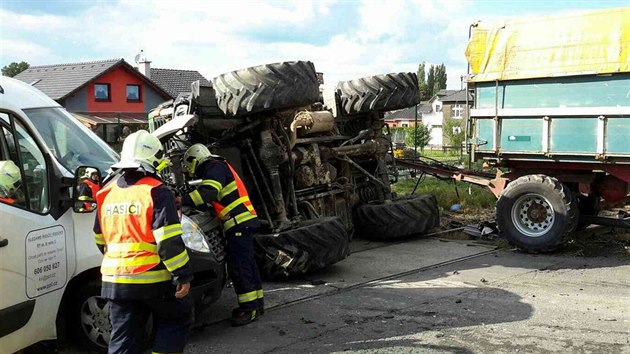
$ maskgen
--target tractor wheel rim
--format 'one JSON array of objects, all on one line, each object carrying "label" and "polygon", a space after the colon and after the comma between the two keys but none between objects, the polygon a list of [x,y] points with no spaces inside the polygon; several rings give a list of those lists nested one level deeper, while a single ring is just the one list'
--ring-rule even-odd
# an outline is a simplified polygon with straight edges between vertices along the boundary
[{"label": "tractor wheel rim", "polygon": [[513,205],[512,210],[512,221],[517,230],[524,235],[528,237],[539,237],[543,236],[549,232],[553,225],[555,220],[554,215],[554,210],[550,202],[543,196],[531,193],[519,197]]},{"label": "tractor wheel rim", "polygon": [[91,342],[100,347],[107,348],[110,340],[111,328],[109,320],[109,302],[104,298],[96,296],[93,296],[86,299],[81,306],[80,320],[82,329]]}]

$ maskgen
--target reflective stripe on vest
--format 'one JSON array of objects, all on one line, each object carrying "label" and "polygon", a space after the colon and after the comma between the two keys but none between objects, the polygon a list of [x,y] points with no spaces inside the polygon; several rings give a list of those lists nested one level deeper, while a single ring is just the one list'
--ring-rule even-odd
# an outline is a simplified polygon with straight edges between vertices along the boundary
[{"label": "reflective stripe on vest", "polygon": [[[211,203],[219,219],[223,221],[224,225],[224,231],[236,225],[256,217],[257,215],[255,210],[251,202],[244,184],[236,172],[230,164],[226,162],[225,163],[232,174],[234,181],[219,189],[218,190],[218,201],[212,201]],[[223,198],[232,193],[238,193],[239,198],[230,203],[229,205],[225,206],[219,202]],[[244,205],[248,212],[241,213],[236,216],[231,216],[229,213],[240,205]],[[216,188],[215,184],[221,185],[217,181],[209,180],[204,180],[201,184],[211,185]]]},{"label": "reflective stripe on vest", "polygon": [[114,283],[125,284],[147,284],[168,281],[171,279],[171,273],[166,269],[155,271],[147,271],[139,274],[123,275],[102,275],[102,281]]},{"label": "reflective stripe on vest", "polygon": [[224,230],[225,231],[226,231],[231,228],[238,224],[239,224],[257,217],[256,216],[255,214],[252,214],[248,211],[240,214],[235,217],[228,220],[223,224]]},{"label": "reflective stripe on vest", "polygon": [[[101,273],[105,276],[113,276],[103,281],[128,282],[131,280],[120,276],[138,275],[145,273],[160,263],[160,258],[157,252],[156,238],[152,229],[153,210],[152,189],[161,185],[160,181],[152,177],[147,176],[142,178],[135,184],[124,189],[117,186],[118,177],[109,183],[97,194],[101,230],[107,249],[101,267]],[[169,280],[161,274],[157,277],[143,277],[143,282],[153,282],[157,279]]]}]

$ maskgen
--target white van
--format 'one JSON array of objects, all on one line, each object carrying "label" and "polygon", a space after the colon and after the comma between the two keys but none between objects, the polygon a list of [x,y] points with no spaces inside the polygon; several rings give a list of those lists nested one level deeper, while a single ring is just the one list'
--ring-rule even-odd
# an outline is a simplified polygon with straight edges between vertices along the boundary
[{"label": "white van", "polygon": [[[107,302],[100,297],[100,265],[102,257],[94,242],[92,230],[95,214],[81,208],[82,203],[76,201],[77,171],[93,166],[103,175],[117,159],[116,153],[94,134],[70,115],[63,107],[35,88],[15,79],[0,76],[0,160],[13,160],[20,169],[22,177],[20,195],[12,203],[0,201],[0,354],[12,353],[42,340],[61,338],[76,339],[93,348],[102,350],[107,347],[110,331]],[[198,310],[207,306],[219,297],[225,281],[225,269],[222,257],[203,234],[203,219],[183,217],[182,225],[186,232],[182,237],[188,247],[195,273],[192,288]]]}]

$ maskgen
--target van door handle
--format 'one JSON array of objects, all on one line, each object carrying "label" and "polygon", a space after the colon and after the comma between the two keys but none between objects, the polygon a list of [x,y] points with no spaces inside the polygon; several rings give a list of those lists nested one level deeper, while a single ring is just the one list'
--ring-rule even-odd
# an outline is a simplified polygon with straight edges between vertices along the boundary
[{"label": "van door handle", "polygon": [[6,239],[0,238],[0,247],[4,247],[8,245],[9,241],[10,240]]}]

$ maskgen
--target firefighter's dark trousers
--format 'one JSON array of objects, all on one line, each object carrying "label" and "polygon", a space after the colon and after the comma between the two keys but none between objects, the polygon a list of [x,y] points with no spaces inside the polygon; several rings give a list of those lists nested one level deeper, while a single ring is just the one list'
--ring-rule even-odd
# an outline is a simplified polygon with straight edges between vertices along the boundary
[{"label": "firefighter's dark trousers", "polygon": [[145,336],[147,319],[151,313],[153,317],[153,325],[154,341],[152,347],[153,353],[182,353],[188,337],[188,330],[194,319],[194,306],[192,296],[189,295],[182,299],[173,298],[169,299],[123,300],[110,300],[110,321],[112,329],[108,353],[125,354],[143,353],[146,340]]},{"label": "firefighter's dark trousers", "polygon": [[253,231],[250,228],[239,225],[225,231],[227,260],[228,271],[235,290],[240,308],[247,310],[253,310],[262,305],[263,299],[263,293],[261,280],[255,258],[253,239],[252,235]]}]

